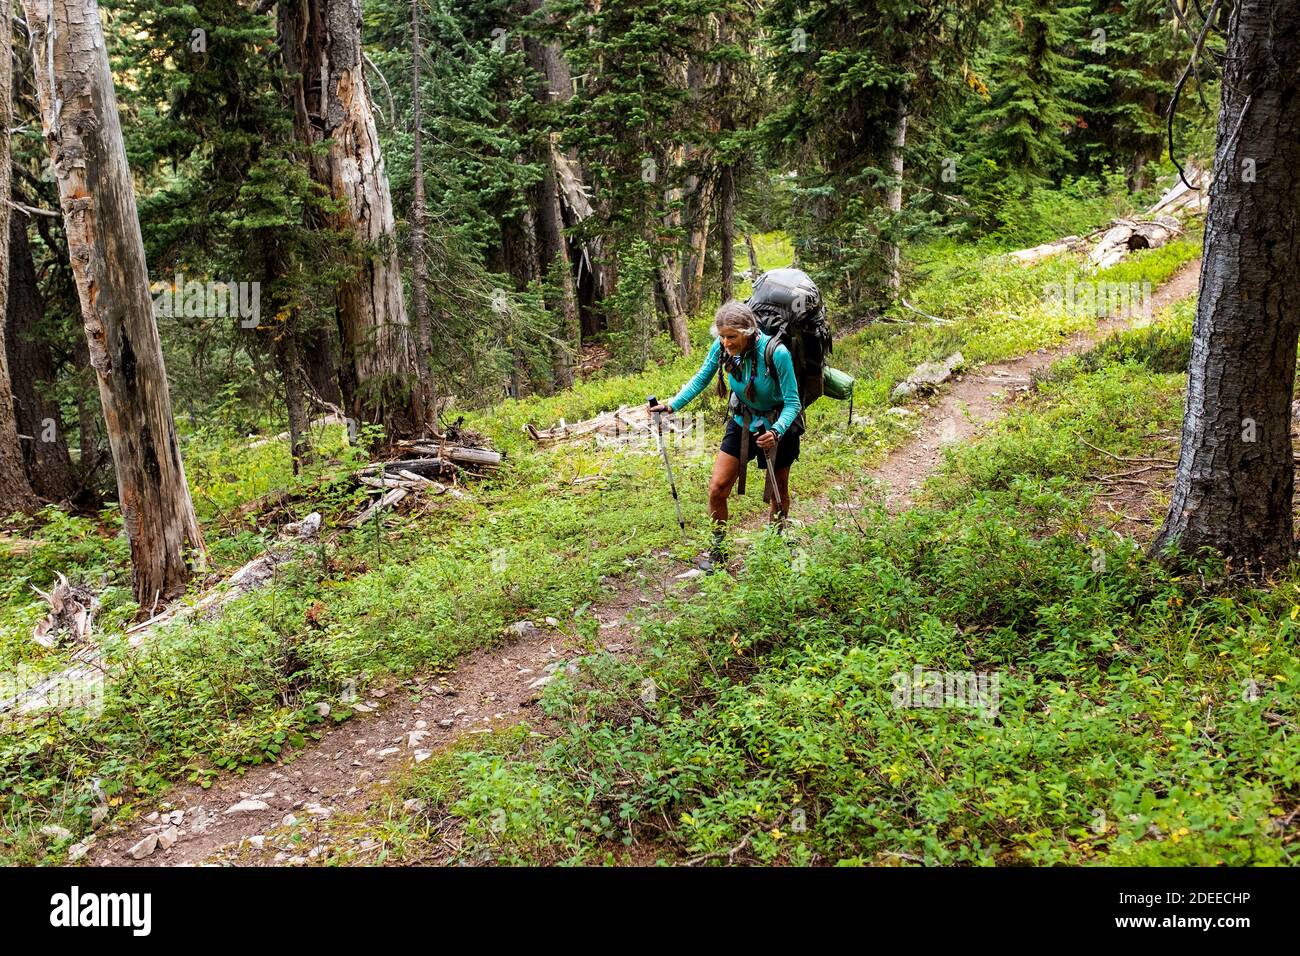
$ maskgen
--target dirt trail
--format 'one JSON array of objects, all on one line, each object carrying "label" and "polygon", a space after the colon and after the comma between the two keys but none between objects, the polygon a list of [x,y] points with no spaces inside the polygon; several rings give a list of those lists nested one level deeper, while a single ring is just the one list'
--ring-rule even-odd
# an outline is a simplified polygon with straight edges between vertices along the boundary
[{"label": "dirt trail", "polygon": [[[943,463],[945,445],[968,441],[1006,411],[1005,400],[1014,393],[1028,391],[1033,375],[1069,355],[1086,350],[1113,332],[1144,323],[1143,315],[1133,317],[1113,316],[1098,323],[1093,329],[1075,333],[1058,346],[1029,353],[1014,359],[983,366],[973,372],[955,377],[919,415],[914,438],[891,452],[885,462],[870,475],[885,487],[885,504],[894,513],[912,506],[913,496],[925,479]],[[1196,292],[1200,266],[1200,259],[1188,263],[1151,294],[1151,315]]]},{"label": "dirt trail", "polygon": [[[486,732],[524,719],[544,733],[548,723],[535,705],[544,680],[573,657],[592,651],[559,623],[536,622],[495,647],[482,648],[468,655],[454,673],[442,678],[421,677],[370,691],[358,716],[328,728],[322,739],[295,753],[291,762],[254,767],[241,776],[224,774],[209,789],[185,784],[172,789],[149,815],[99,832],[85,859],[96,865],[197,865],[237,854],[242,863],[301,865],[328,850],[314,822],[334,815],[365,810],[380,798],[379,787],[463,735]],[[919,485],[942,463],[944,445],[969,439],[1005,411],[1004,398],[1029,387],[1032,374],[1069,354],[1084,350],[1109,333],[1141,321],[1112,317],[1056,346],[960,375],[917,412],[915,435],[867,475],[884,486],[887,506],[896,511],[908,508]],[[694,587],[686,566],[666,561],[655,580],[618,580],[614,596],[588,609],[600,619],[598,646],[618,655],[638,650],[638,609],[660,605],[670,593]],[[1153,293],[1152,313],[1196,291],[1198,260],[1187,265]],[[266,832],[287,827],[302,837],[294,854],[265,839]]]},{"label": "dirt trail", "polygon": [[[265,863],[299,864],[314,856],[313,822],[339,814],[364,810],[377,797],[376,788],[464,735],[487,732],[525,719],[544,733],[547,721],[536,705],[545,683],[571,659],[594,650],[561,622],[548,618],[508,631],[504,643],[471,652],[447,677],[419,677],[370,690],[353,705],[358,715],[336,725],[326,720],[324,737],[291,754],[291,762],[255,766],[242,775],[223,774],[208,788],[186,783],[168,791],[148,815],[100,832],[86,858],[95,865],[123,866],[196,865],[229,850],[263,850],[264,833],[287,824],[303,836],[301,857],[283,853],[267,842]],[[655,580],[620,579],[613,597],[586,611],[599,619],[597,647],[621,655],[637,651],[639,609],[660,605],[671,592],[691,588],[692,580],[676,578],[685,568],[665,566]]]}]

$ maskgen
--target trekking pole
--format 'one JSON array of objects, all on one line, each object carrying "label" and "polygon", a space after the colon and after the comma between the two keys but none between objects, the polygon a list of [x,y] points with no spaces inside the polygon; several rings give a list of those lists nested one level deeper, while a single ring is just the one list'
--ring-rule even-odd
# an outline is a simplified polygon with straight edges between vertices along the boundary
[{"label": "trekking pole", "polygon": [[[775,498],[778,513],[782,510],[783,502],[776,476],[776,471],[774,463],[776,448],[774,447],[771,453],[764,451],[764,460],[766,467],[771,495]],[[756,432],[760,436],[767,431],[766,426],[760,426]]]},{"label": "trekking pole", "polygon": [[[668,481],[674,502],[677,521],[685,537],[686,531],[685,525],[681,510],[679,496],[675,484],[667,451],[662,434],[661,417],[661,412],[654,412],[654,425]],[[656,396],[650,396],[647,400],[648,407],[653,407],[658,404]]]}]

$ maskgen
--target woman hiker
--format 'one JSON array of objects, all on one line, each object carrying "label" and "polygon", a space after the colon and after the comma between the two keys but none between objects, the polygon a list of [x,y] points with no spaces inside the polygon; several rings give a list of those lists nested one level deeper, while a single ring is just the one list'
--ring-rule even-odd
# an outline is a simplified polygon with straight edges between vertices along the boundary
[{"label": "woman hiker", "polygon": [[766,469],[766,456],[772,454],[779,501],[773,496],[771,517],[779,532],[790,509],[789,470],[799,455],[799,437],[803,429],[800,400],[792,357],[785,345],[777,345],[772,356],[777,375],[773,378],[764,358],[769,336],[759,330],[755,315],[748,305],[734,300],[724,303],[715,314],[713,329],[716,338],[698,373],[669,401],[652,407],[651,412],[678,412],[704,389],[716,372],[719,397],[727,394],[719,367],[725,367],[732,397],[728,409],[732,411],[713,469],[708,491],[710,514],[714,522],[712,548],[700,565],[711,573],[716,565],[725,562],[723,545],[729,493],[739,477],[744,492],[744,468],[751,458],[758,457],[760,469]]}]

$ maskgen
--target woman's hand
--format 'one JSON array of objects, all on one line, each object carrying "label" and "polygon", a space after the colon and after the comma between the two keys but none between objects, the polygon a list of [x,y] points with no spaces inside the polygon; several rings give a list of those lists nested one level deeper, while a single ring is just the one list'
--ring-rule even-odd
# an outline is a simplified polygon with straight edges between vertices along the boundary
[{"label": "woman's hand", "polygon": [[663,403],[659,403],[649,407],[649,412],[652,414],[657,413],[670,414],[674,411],[670,405]]},{"label": "woman's hand", "polygon": [[770,452],[777,446],[777,437],[775,433],[769,430],[764,432],[757,437],[757,441],[758,447],[766,453]]}]

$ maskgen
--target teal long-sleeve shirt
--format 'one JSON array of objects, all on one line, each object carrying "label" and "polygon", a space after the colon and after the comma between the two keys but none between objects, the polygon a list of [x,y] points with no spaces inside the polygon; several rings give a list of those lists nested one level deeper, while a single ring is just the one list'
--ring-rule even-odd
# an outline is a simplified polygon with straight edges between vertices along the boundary
[{"label": "teal long-sleeve shirt", "polygon": [[[741,370],[741,379],[728,373],[727,377],[732,392],[754,411],[750,426],[751,431],[766,426],[782,437],[793,423],[801,408],[796,377],[790,351],[783,345],[778,345],[773,354],[777,377],[773,379],[763,357],[769,336],[760,331],[754,348]],[[693,378],[667,403],[676,413],[693,400],[710,382],[717,373],[722,354],[722,341],[716,338],[703,364]],[[762,412],[771,412],[778,404],[782,405],[780,414],[773,423]],[[745,397],[745,389],[752,378],[755,396],[752,402]],[[743,425],[743,416],[739,413],[732,415],[737,424]]]}]

